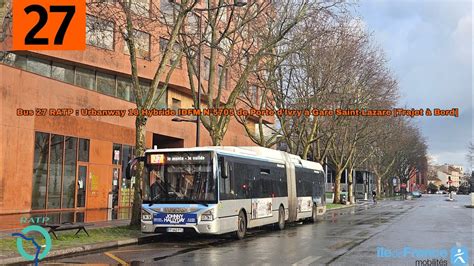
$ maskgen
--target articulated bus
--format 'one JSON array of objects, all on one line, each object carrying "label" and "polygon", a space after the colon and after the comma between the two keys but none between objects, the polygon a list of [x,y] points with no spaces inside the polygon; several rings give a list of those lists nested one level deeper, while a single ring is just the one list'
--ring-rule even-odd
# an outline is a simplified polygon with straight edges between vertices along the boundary
[{"label": "articulated bus", "polygon": [[[145,166],[142,195],[143,199],[141,223],[142,232],[188,233],[217,234],[234,233],[237,239],[241,239],[245,236],[247,229],[272,224],[281,230],[285,228],[285,223],[304,220],[314,221],[325,212],[325,181],[322,166],[317,163],[303,160],[298,156],[281,151],[259,147],[224,147],[215,147],[156,149],[147,150],[144,157],[135,159],[129,163],[128,169],[134,169],[134,165],[139,161],[143,161]],[[127,170],[128,177],[132,176],[133,171]]]}]

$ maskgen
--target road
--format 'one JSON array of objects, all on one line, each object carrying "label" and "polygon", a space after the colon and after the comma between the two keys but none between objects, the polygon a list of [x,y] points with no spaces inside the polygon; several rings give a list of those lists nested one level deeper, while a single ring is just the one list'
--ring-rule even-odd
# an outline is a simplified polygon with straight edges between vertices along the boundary
[{"label": "road", "polygon": [[[456,245],[465,247],[469,253],[469,265],[473,265],[474,209],[464,208],[470,201],[469,196],[457,195],[455,202],[447,202],[445,195],[423,195],[422,198],[404,201],[383,201],[375,205],[371,203],[366,205],[328,212],[322,221],[314,224],[298,224],[288,225],[284,231],[276,231],[269,228],[254,230],[243,240],[237,241],[227,237],[208,237],[204,236],[182,237],[160,236],[157,242],[143,245],[129,246],[103,252],[45,262],[46,264],[69,263],[119,264],[154,265],[319,265],[323,264],[338,265],[416,265],[416,258],[410,256],[401,258],[381,257],[377,255],[377,248],[394,251],[409,247],[412,251],[418,249],[444,249],[449,251]],[[438,259],[450,260],[449,254]]]}]

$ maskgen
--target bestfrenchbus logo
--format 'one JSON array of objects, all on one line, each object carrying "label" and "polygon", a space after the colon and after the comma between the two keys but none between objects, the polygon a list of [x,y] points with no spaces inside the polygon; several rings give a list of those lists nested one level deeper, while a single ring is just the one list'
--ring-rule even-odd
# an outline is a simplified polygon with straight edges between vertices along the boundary
[{"label": "bestfrenchbus logo", "polygon": [[415,259],[415,266],[447,266],[449,261],[453,266],[462,266],[469,265],[469,253],[467,247],[453,246],[450,250],[446,249],[418,249],[407,246],[401,249],[389,249],[385,247],[377,247],[376,251],[377,257],[381,258],[390,259],[404,259],[411,258]]}]

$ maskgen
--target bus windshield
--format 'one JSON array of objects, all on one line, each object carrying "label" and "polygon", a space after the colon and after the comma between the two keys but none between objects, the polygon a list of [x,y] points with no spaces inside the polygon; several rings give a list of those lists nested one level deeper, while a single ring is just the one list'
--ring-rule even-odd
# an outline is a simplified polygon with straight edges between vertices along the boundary
[{"label": "bus windshield", "polygon": [[213,171],[211,156],[210,152],[180,152],[178,153],[168,153],[154,154],[160,156],[158,161],[154,159],[148,159],[148,178],[145,179],[145,184],[144,202],[155,203],[199,203],[203,204],[217,202],[216,182]]}]

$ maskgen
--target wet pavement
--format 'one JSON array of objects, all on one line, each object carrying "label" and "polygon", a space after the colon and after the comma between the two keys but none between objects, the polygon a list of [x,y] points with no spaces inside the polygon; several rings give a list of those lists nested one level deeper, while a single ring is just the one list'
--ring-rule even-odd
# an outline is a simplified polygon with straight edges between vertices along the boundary
[{"label": "wet pavement", "polygon": [[[122,247],[91,254],[59,259],[43,262],[47,264],[65,263],[155,265],[319,265],[323,264],[338,265],[416,265],[417,258],[408,256],[400,258],[384,257],[377,253],[377,248],[387,250],[402,250],[407,247],[414,249],[450,249],[456,245],[465,247],[469,252],[469,265],[473,264],[474,209],[464,208],[471,201],[469,196],[457,195],[455,202],[447,202],[445,195],[423,195],[422,198],[404,201],[387,201],[328,212],[322,221],[312,224],[292,224],[282,231],[277,231],[270,228],[252,229],[244,240],[237,241],[228,236],[217,237],[209,236],[159,236],[154,243]],[[447,258],[441,258],[450,261],[449,254]]]}]

